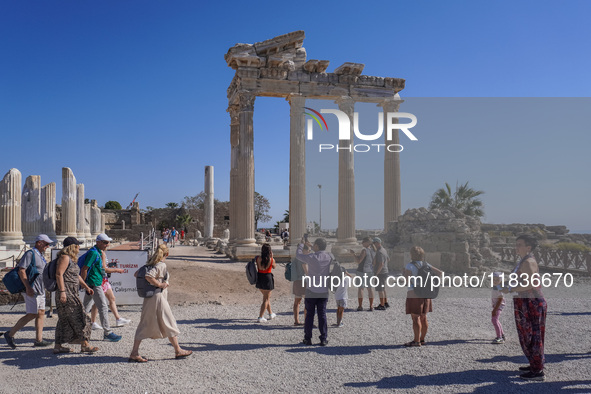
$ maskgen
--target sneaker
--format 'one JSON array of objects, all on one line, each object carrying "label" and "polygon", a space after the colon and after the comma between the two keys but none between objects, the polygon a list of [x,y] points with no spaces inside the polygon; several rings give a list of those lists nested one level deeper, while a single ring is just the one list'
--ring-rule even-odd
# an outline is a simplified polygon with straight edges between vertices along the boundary
[{"label": "sneaker", "polygon": [[51,342],[49,341],[42,340],[40,341],[35,341],[34,344],[35,347],[45,347],[51,344]]},{"label": "sneaker", "polygon": [[363,307],[361,306],[360,305],[357,309],[357,311],[363,311]]},{"label": "sneaker", "polygon": [[260,317],[256,320],[260,323],[267,322],[267,319],[263,317]]},{"label": "sneaker", "polygon": [[115,327],[121,327],[125,325],[130,323],[132,321],[129,319],[124,318],[120,318],[116,320],[116,324]]},{"label": "sneaker", "polygon": [[540,381],[544,381],[545,379],[545,375],[543,371],[535,372],[530,371],[530,372],[520,375],[520,379],[521,378],[525,380]]},{"label": "sneaker", "polygon": [[327,346],[328,344],[328,340],[326,339],[324,340],[320,340],[322,341],[318,344],[321,346]]},{"label": "sneaker", "polygon": [[384,308],[389,308],[390,306],[388,302],[386,302],[384,306],[386,307]]},{"label": "sneaker", "polygon": [[502,344],[504,343],[504,339],[501,337],[497,337],[499,338],[496,338],[492,340],[492,344]]},{"label": "sneaker", "polygon": [[502,334],[502,339],[505,340],[506,340],[506,338],[504,334]]},{"label": "sneaker", "polygon": [[382,311],[386,310],[386,307],[382,305],[379,305],[373,309],[378,310]]},{"label": "sneaker", "polygon": [[275,313],[271,313],[270,315],[269,313],[268,320],[272,320],[272,319],[276,318],[277,315]]},{"label": "sneaker", "polygon": [[311,340],[309,339],[305,339],[302,341],[302,345],[303,344],[307,346],[311,346],[312,344]]},{"label": "sneaker", "polygon": [[104,339],[113,342],[118,342],[120,339],[121,341],[122,336],[118,335],[113,332],[112,332],[107,335],[107,334],[104,335]]},{"label": "sneaker", "polygon": [[519,367],[519,371],[531,371],[531,369],[530,365],[525,366]]},{"label": "sneaker", "polygon": [[93,322],[92,325],[92,330],[101,330],[104,328],[98,324],[99,323]]},{"label": "sneaker", "polygon": [[9,334],[9,331],[8,331],[4,333],[4,335],[5,339],[9,347],[10,347],[13,349],[17,348],[16,347],[15,343],[14,345],[13,336],[12,338]]},{"label": "sneaker", "polygon": [[342,321],[337,327],[339,328],[344,327],[344,323]]},{"label": "sneaker", "polygon": [[372,308],[371,306],[370,309],[369,307],[367,311],[373,312],[374,310],[373,306]]}]

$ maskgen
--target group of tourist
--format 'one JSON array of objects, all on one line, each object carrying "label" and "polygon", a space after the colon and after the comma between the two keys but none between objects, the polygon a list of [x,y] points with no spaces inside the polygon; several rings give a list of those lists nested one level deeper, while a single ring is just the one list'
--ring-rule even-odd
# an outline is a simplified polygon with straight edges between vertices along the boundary
[{"label": "group of tourist", "polygon": [[[492,321],[496,334],[493,344],[505,343],[505,336],[499,318],[505,304],[504,294],[514,293],[514,314],[520,345],[530,364],[519,368],[523,373],[520,377],[526,380],[544,380],[544,344],[545,324],[547,305],[541,291],[541,286],[535,287],[528,281],[528,286],[500,287],[500,273],[495,271],[492,293]],[[302,298],[305,298],[303,344],[312,346],[312,336],[314,325],[314,316],[318,314],[318,323],[320,346],[328,345],[328,329],[326,312],[329,290],[327,283],[321,279],[331,276],[331,264],[335,258],[326,250],[327,244],[325,238],[318,238],[311,244],[305,236],[299,244],[296,251],[296,257],[291,266],[291,279],[293,283],[294,304],[293,305],[294,325],[301,325],[299,318],[299,308]],[[426,344],[425,340],[429,326],[426,314],[433,311],[433,299],[420,297],[416,291],[417,282],[409,279],[419,277],[419,270],[424,268],[430,271],[433,275],[442,276],[443,272],[425,261],[425,252],[420,246],[415,246],[410,249],[411,262],[405,265],[404,272],[408,284],[405,310],[412,320],[413,339],[403,345],[407,347],[420,347]],[[364,289],[367,288],[369,303],[369,311],[384,310],[389,307],[386,291],[387,269],[389,258],[380,238],[376,237],[372,239],[365,237],[362,242],[363,248],[359,254],[350,249],[358,265],[356,271],[357,276],[377,276],[378,282],[377,289],[380,301],[378,306],[373,309],[374,289],[369,285],[358,289],[358,311],[363,311],[363,301]],[[272,271],[276,266],[270,245],[263,244],[260,257],[255,257],[258,271],[256,286],[263,295],[258,321],[267,322],[263,312],[268,311],[270,320],[276,316],[271,309],[270,295],[275,286]],[[516,250],[520,260],[512,272],[521,278],[522,273],[529,277],[540,272],[532,253],[537,246],[537,240],[531,235],[522,235],[516,239]],[[343,284],[334,291],[337,305],[337,327],[343,327],[343,313],[347,305],[347,287]],[[311,279],[306,287],[302,279],[305,275]],[[344,275],[353,276],[344,270]]]},{"label": "group of tourist", "polygon": [[170,228],[164,228],[161,233],[161,236],[164,244],[171,247],[175,247],[176,244],[183,244],[185,237],[185,229],[179,231],[174,227]]},{"label": "group of tourist", "polygon": [[[62,249],[57,253],[55,278],[57,286],[56,295],[58,320],[55,330],[54,354],[69,353],[73,350],[63,344],[80,345],[82,353],[96,353],[100,348],[90,345],[92,323],[89,314],[94,306],[97,310],[104,333],[102,339],[117,343],[122,337],[111,330],[108,317],[108,306],[110,306],[116,318],[116,327],[128,324],[130,320],[122,318],[116,311],[115,298],[108,280],[107,273],[123,273],[123,269],[108,266],[105,252],[112,239],[105,234],[99,234],[96,239],[96,244],[87,252],[78,258],[81,242],[74,237],[64,238]],[[164,244],[159,246],[147,264],[150,268],[146,274],[146,279],[158,289],[153,297],[144,299],[141,318],[135,333],[134,344],[129,358],[129,362],[147,362],[146,358],[139,355],[139,347],[143,339],[168,337],[174,348],[176,358],[184,358],[192,354],[192,351],[183,350],[178,343],[179,330],[167,300],[168,275],[164,261],[168,255],[168,248]],[[14,335],[30,321],[35,320],[36,334],[35,346],[42,347],[49,346],[52,342],[42,339],[45,311],[45,288],[42,274],[32,278],[27,278],[27,268],[34,263],[38,273],[42,273],[47,263],[44,254],[49,245],[55,243],[47,235],[41,234],[36,239],[34,247],[25,253],[18,265],[18,274],[25,287],[24,297],[26,313],[11,329],[3,334],[6,342],[10,348],[15,349]],[[85,291],[84,299],[80,301],[79,292],[80,288]]]}]

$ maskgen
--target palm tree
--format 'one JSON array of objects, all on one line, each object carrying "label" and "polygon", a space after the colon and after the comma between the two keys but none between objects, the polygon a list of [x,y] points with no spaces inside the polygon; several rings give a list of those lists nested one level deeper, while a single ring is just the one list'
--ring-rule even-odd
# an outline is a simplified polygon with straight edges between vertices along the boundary
[{"label": "palm tree", "polygon": [[457,209],[466,215],[471,216],[480,217],[484,216],[483,205],[482,201],[476,197],[484,194],[484,191],[478,191],[468,187],[468,182],[459,186],[456,184],[455,192],[452,193],[451,187],[446,181],[445,188],[440,188],[433,194],[431,202],[429,206],[430,209],[440,209],[453,208]]}]

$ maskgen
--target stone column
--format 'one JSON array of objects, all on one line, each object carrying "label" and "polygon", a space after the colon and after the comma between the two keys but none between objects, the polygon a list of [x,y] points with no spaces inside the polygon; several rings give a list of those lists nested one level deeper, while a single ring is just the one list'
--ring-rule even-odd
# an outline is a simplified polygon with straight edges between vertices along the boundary
[{"label": "stone column", "polygon": [[305,154],[305,117],[304,113],[305,99],[302,95],[294,94],[287,97],[290,104],[290,148],[289,203],[289,212],[290,224],[289,228],[290,238],[290,244],[295,245],[300,241],[306,231],[306,177]]},{"label": "stone column", "polygon": [[85,235],[84,226],[85,228],[85,216],[84,199],[85,201],[84,192],[84,184],[76,184],[76,227],[77,239],[83,242],[86,240]]},{"label": "stone column", "polygon": [[237,246],[256,246],[254,234],[255,231],[254,226],[254,160],[253,149],[254,145],[253,128],[253,114],[255,97],[251,92],[244,91],[240,92],[239,103],[239,138],[236,155],[236,167],[235,192],[232,196],[235,204],[233,210],[234,218],[229,219],[235,221],[235,234],[234,241]]},{"label": "stone column", "polygon": [[85,203],[84,206],[84,213],[85,211],[84,219],[85,217],[84,224],[84,236],[86,240],[92,240],[91,227],[91,207],[90,203]]},{"label": "stone column", "polygon": [[34,244],[36,238],[41,232],[41,197],[40,193],[41,189],[41,185],[40,176],[36,175],[27,176],[22,192],[22,197],[21,201],[22,207],[21,211],[22,213],[21,219],[24,242],[28,244]]},{"label": "stone column", "polygon": [[76,179],[70,168],[64,167],[62,170],[62,196],[61,231],[61,235],[57,238],[61,241],[67,237],[71,236],[73,237],[77,237],[76,224],[76,197],[77,193],[76,188]]},{"label": "stone column", "polygon": [[101,224],[102,226],[101,217],[101,211],[97,204],[96,200],[91,200],[91,227],[91,235],[94,240],[101,232]]},{"label": "stone column", "polygon": [[348,115],[350,122],[350,140],[339,140],[339,146],[338,209],[338,218],[337,243],[341,245],[356,244],[355,227],[355,188],[354,165],[354,152],[353,148],[354,142],[353,122],[354,100],[347,96],[345,96],[336,101],[340,110]]},{"label": "stone column", "polygon": [[[237,180],[238,172],[238,154],[240,138],[239,105],[230,105],[227,111],[229,112],[231,119],[230,127],[231,131],[230,139],[231,145],[231,160],[230,183],[230,196],[229,213],[230,217],[229,226],[230,233],[229,246],[232,246],[236,237],[236,223],[238,214],[236,213],[238,184]],[[231,250],[231,247],[228,247],[228,254]]]},{"label": "stone column", "polygon": [[[388,222],[397,221],[401,213],[401,193],[400,170],[400,157],[398,152],[390,152],[385,148],[384,161],[384,230],[388,231]],[[392,99],[388,99],[378,105],[383,108],[384,116],[384,130],[386,147],[392,144],[399,144],[399,131],[395,129],[392,133],[392,141],[387,140],[387,113],[398,112],[400,104],[405,100],[400,100],[397,93]],[[393,122],[397,122],[396,117]]]},{"label": "stone column", "polygon": [[204,187],[205,197],[204,211],[205,219],[204,238],[213,238],[214,222],[214,166],[205,166],[205,183]]},{"label": "stone column", "polygon": [[21,224],[21,189],[22,179],[20,171],[12,167],[5,175],[0,184],[0,244],[9,248],[13,248],[18,249],[24,245]]},{"label": "stone column", "polygon": [[42,187],[41,192],[41,206],[42,228],[42,232],[52,239],[56,239],[56,184],[53,182]]}]

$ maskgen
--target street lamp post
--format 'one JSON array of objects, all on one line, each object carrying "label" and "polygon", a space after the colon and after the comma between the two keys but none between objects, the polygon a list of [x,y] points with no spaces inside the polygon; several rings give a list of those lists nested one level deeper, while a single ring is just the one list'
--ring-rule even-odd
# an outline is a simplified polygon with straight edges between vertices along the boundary
[{"label": "street lamp post", "polygon": [[320,206],[319,213],[319,232],[323,231],[322,230],[322,217],[321,213],[322,207],[322,193],[321,195],[322,185],[320,184],[318,184],[319,192],[319,208]]}]

